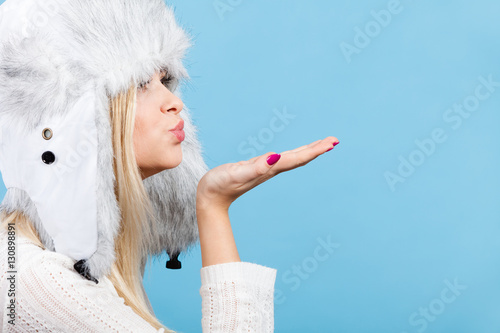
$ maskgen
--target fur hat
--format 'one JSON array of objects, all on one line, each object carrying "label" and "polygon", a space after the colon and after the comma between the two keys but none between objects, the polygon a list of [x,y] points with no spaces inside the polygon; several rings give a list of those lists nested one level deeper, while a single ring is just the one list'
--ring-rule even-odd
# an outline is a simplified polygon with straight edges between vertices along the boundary
[{"label": "fur hat", "polygon": [[[116,181],[113,170],[113,151],[112,147],[109,98],[127,90],[132,83],[138,84],[148,80],[157,71],[166,70],[174,81],[166,87],[178,95],[177,81],[189,78],[182,62],[186,50],[190,45],[190,37],[176,23],[172,10],[161,0],[7,0],[0,8],[0,168],[7,192],[0,206],[0,211],[7,213],[17,210],[29,216],[47,249],[64,254],[76,260],[75,269],[82,275],[94,281],[108,273],[115,259],[114,244],[120,225],[120,211],[114,190]],[[147,222],[156,224],[158,234],[149,241],[149,253],[156,255],[166,251],[171,259],[166,267],[181,268],[176,257],[199,239],[196,218],[196,192],[198,181],[208,171],[188,109],[184,108],[180,115],[184,121],[186,137],[182,144],[183,159],[178,167],[161,172],[143,180],[157,218]]]}]

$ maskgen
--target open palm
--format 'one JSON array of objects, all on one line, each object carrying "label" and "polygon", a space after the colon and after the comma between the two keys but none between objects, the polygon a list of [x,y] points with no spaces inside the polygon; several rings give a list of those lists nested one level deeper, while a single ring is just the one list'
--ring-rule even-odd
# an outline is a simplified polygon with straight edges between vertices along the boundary
[{"label": "open palm", "polygon": [[294,169],[305,165],[327,151],[334,147],[339,141],[334,137],[330,136],[322,140],[318,140],[307,145],[291,150],[280,153],[281,157],[275,164],[269,165],[266,161],[268,157],[275,154],[274,152],[267,153],[263,155],[255,157],[249,160],[232,163],[224,164],[214,168],[209,171],[203,176],[198,185],[197,196],[197,203],[199,208],[203,208],[203,206],[216,204],[221,206],[227,208],[241,195],[269,179],[282,172]]}]

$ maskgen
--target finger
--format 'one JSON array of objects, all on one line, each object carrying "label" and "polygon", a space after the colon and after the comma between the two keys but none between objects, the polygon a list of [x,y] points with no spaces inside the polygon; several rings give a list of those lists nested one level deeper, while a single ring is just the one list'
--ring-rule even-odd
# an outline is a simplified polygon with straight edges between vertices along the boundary
[{"label": "finger", "polygon": [[[332,144],[339,141],[334,137],[326,137],[328,138],[318,140],[306,145],[296,148],[292,150],[285,151],[280,153],[282,155],[291,153],[295,153],[314,146],[319,143],[323,141],[332,142]],[[259,156],[257,156],[246,161],[239,162],[242,163],[253,163],[257,160],[261,158],[263,155]],[[327,145],[326,147],[325,145],[325,150],[330,148],[332,147]],[[272,155],[268,153],[269,154],[264,154],[267,156]]]},{"label": "finger", "polygon": [[[307,148],[323,140],[318,140],[314,142],[295,149],[279,153],[282,154],[287,154],[287,153],[299,151]],[[257,156],[246,161],[239,162],[245,164],[249,163],[253,163],[264,156],[265,155],[266,157],[266,158],[273,154],[274,153],[267,153],[263,155]]]},{"label": "finger", "polygon": [[308,145],[303,146],[295,149],[293,150],[283,152],[280,154],[286,154],[299,152],[305,149],[310,148],[311,148],[317,145],[323,147],[325,152],[329,149],[333,147],[337,144],[339,143],[338,139],[334,137],[327,137],[327,138],[320,140],[318,140]]},{"label": "finger", "polygon": [[291,151],[285,154],[283,154],[273,171],[277,173],[290,170],[305,165],[327,151],[340,141],[334,137],[329,137],[320,141],[324,141],[324,142],[313,144],[309,147],[295,151]]},{"label": "finger", "polygon": [[277,153],[272,152],[261,156],[256,160],[254,164],[250,164],[253,166],[256,173],[259,177],[255,179],[254,186],[255,186],[271,178],[277,174],[271,171],[275,165],[277,165],[279,160],[280,160],[282,155]]},{"label": "finger", "polygon": [[270,156],[279,155],[273,152],[271,153],[265,154],[257,157],[256,163],[251,163],[248,161],[244,161],[244,163],[238,166],[233,168],[232,175],[232,179],[235,184],[240,184],[237,189],[245,189],[245,192],[249,190],[268,179],[273,177],[273,174],[268,171],[277,163],[271,164],[267,163],[268,158],[271,157],[270,163],[271,161],[279,159],[280,156],[276,156],[272,157]]},{"label": "finger", "polygon": [[318,140],[316,141],[311,143],[307,145],[302,146],[295,149],[282,152],[281,154],[286,154],[294,152],[297,152],[310,147],[313,146],[323,140]]}]

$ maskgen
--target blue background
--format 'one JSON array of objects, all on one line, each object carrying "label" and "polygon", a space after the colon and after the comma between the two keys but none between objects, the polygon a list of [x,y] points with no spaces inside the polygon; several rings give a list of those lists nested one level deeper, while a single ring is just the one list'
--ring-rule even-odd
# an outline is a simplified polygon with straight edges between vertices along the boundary
[{"label": "blue background", "polygon": [[[393,1],[265,1],[261,0],[171,1],[179,21],[193,35],[195,44],[185,62],[192,79],[183,89],[183,101],[191,110],[210,168],[267,153],[289,150],[328,136],[338,137],[340,145],[301,168],[281,174],[240,197],[230,208],[230,216],[241,259],[277,269],[275,312],[275,332],[500,332],[500,186],[499,165],[500,86],[485,87],[480,78],[500,82],[500,3],[495,1],[400,1],[390,19],[382,15],[384,26],[376,22],[373,14],[391,8]],[[178,271],[164,269],[166,257],[153,261],[143,281],[158,318],[171,328],[183,332],[201,332],[200,247],[180,256],[184,268]],[[477,90],[483,96],[478,105],[469,104],[469,115],[452,114],[454,104],[474,103]],[[279,111],[295,116],[279,129],[270,126]],[[337,244],[332,253],[315,251],[327,239]],[[240,147],[250,147],[249,136],[257,137],[260,147],[251,154]],[[392,185],[385,179],[388,172],[402,180]],[[436,128],[441,133],[439,142],[429,143]],[[348,44],[357,51],[347,56],[341,49]],[[215,3],[226,4],[226,11],[216,10]],[[427,143],[421,149],[417,142]]]}]

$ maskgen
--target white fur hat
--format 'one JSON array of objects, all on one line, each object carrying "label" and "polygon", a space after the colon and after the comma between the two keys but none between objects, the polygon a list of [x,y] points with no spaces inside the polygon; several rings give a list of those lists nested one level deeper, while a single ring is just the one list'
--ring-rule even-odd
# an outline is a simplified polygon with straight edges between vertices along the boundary
[{"label": "white fur hat", "polygon": [[[169,89],[178,94],[175,83],[189,77],[181,62],[185,52],[190,45],[190,38],[176,23],[172,10],[161,0],[7,0],[0,8],[0,169],[7,191],[0,210],[7,213],[18,210],[30,217],[46,248],[66,255],[76,260],[75,268],[82,276],[95,281],[107,273],[115,259],[114,242],[119,230],[120,212],[114,190],[113,154],[109,113],[109,98],[127,90],[132,82],[138,84],[147,80],[157,71],[165,69],[174,80]],[[166,251],[171,259],[170,268],[180,267],[177,256],[198,240],[196,216],[196,192],[198,181],[208,170],[188,111],[185,107],[180,114],[185,123],[186,140],[182,142],[183,160],[178,167],[164,171],[148,178],[144,182],[156,214],[155,224],[159,233],[149,240],[149,253],[155,255]]]}]

